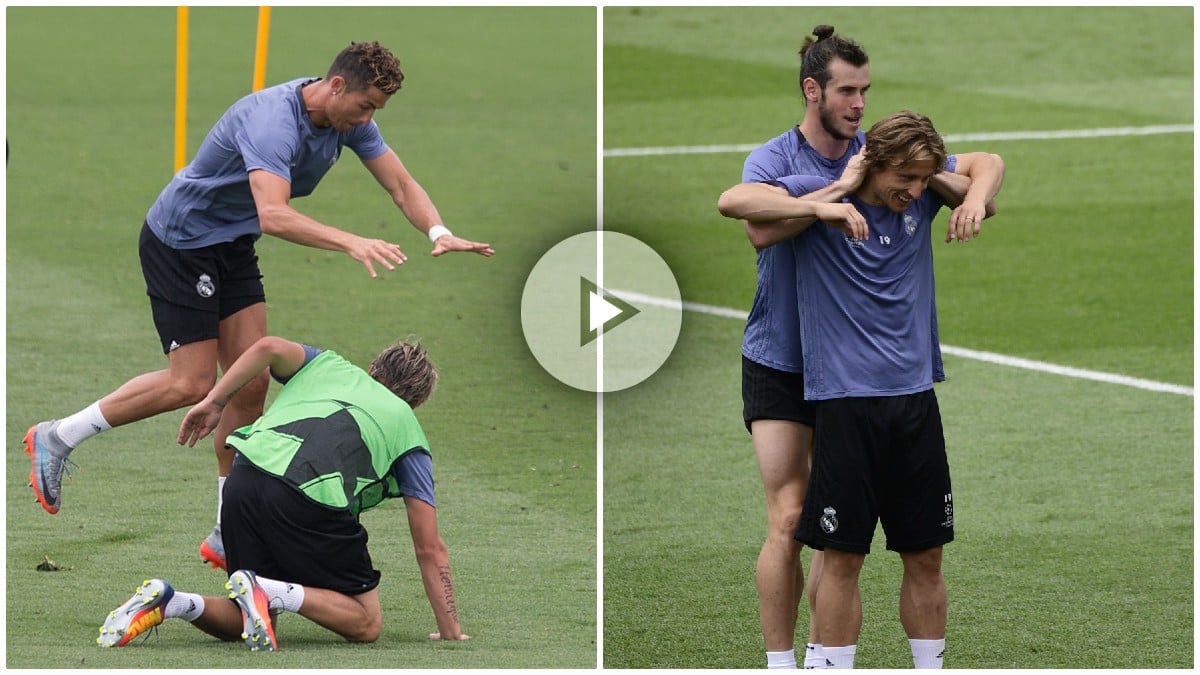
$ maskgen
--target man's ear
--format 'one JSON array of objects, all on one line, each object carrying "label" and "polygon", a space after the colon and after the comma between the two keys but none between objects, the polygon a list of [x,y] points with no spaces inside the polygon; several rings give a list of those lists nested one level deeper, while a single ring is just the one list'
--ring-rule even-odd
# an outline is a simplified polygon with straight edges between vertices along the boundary
[{"label": "man's ear", "polygon": [[813,77],[807,77],[802,82],[802,90],[807,101],[811,103],[815,103],[820,100],[821,91],[821,87]]}]

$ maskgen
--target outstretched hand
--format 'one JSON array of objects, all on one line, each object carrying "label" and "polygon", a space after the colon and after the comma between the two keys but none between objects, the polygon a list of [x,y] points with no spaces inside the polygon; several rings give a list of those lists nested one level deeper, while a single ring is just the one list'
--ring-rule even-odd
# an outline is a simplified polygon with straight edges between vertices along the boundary
[{"label": "outstretched hand", "polygon": [[361,237],[356,237],[351,246],[347,248],[346,253],[363,264],[372,278],[378,277],[373,263],[378,263],[389,270],[394,270],[396,266],[404,263],[408,259],[398,245],[379,239],[369,239]]},{"label": "outstretched hand", "polygon": [[178,444],[193,447],[197,441],[201,440],[216,429],[221,417],[224,406],[206,399],[190,410],[182,420],[177,440]]},{"label": "outstretched hand", "polygon": [[448,252],[460,251],[467,252],[475,252],[486,257],[490,257],[495,254],[490,244],[471,241],[463,239],[452,234],[444,234],[435,240],[432,256],[436,257],[444,254]]}]

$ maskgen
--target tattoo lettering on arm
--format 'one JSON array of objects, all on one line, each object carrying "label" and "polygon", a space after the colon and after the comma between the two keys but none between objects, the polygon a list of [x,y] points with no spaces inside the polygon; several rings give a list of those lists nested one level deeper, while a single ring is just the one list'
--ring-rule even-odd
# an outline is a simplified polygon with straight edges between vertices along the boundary
[{"label": "tattoo lettering on arm", "polygon": [[438,567],[439,577],[443,586],[443,592],[447,607],[448,612],[453,619],[457,622],[458,618],[450,567],[446,564]]}]

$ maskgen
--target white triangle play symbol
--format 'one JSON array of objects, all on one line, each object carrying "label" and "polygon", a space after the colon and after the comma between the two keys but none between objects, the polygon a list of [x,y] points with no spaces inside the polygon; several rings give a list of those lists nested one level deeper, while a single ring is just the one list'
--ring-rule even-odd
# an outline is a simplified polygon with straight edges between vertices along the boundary
[{"label": "white triangle play symbol", "polygon": [[620,315],[623,310],[604,298],[598,293],[594,291],[589,291],[589,331],[596,331],[610,320]]}]

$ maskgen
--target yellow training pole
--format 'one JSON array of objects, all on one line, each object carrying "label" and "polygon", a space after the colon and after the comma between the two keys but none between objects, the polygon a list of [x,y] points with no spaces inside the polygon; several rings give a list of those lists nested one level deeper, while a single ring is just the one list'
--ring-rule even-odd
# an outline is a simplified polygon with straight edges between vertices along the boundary
[{"label": "yellow training pole", "polygon": [[175,153],[174,172],[178,172],[186,162],[187,90],[188,56],[188,7],[182,6],[177,8],[177,36],[176,69],[175,126]]},{"label": "yellow training pole", "polygon": [[259,10],[256,43],[252,91],[260,91],[264,86],[269,32],[270,6],[260,6]]}]

